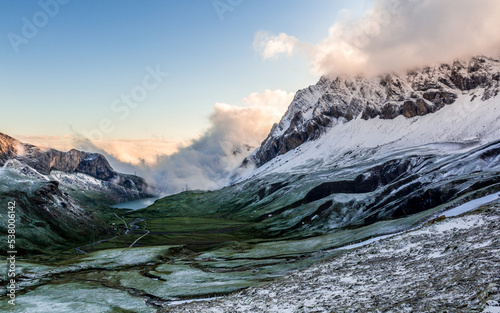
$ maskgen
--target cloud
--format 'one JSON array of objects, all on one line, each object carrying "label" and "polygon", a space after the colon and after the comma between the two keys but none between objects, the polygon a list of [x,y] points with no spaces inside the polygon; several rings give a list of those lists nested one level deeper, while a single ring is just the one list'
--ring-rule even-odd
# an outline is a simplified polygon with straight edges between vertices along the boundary
[{"label": "cloud", "polygon": [[283,33],[277,36],[260,32],[256,34],[254,46],[264,59],[286,54],[293,54],[301,51],[306,53],[310,60],[312,70],[319,74],[337,75],[344,74],[355,75],[359,74],[376,75],[389,72],[399,72],[419,67],[447,62],[480,54],[489,54],[498,55],[500,51],[500,0],[425,0],[421,1],[409,0],[376,0],[372,8],[364,13],[362,18],[355,20],[343,11],[344,18],[330,26],[328,37],[314,45],[302,42],[294,37]]},{"label": "cloud", "polygon": [[[159,194],[166,195],[176,193],[186,188],[208,190],[217,189],[226,185],[231,182],[231,176],[237,172],[240,164],[267,136],[274,123],[278,122],[288,107],[293,98],[294,94],[281,90],[266,90],[261,93],[255,92],[242,99],[243,105],[239,106],[222,103],[216,103],[209,118],[211,126],[198,138],[183,145],[176,145],[174,150],[169,153],[165,153],[171,146],[171,142],[159,142],[155,140],[115,140],[94,142],[79,136],[74,137],[74,146],[81,150],[101,153],[106,157],[115,170],[127,173],[136,174],[145,178],[150,184],[155,186]],[[149,157],[142,157],[146,151]]]},{"label": "cloud", "polygon": [[42,135],[14,135],[14,137],[24,143],[32,144],[38,146],[42,148],[46,148],[48,147],[56,149],[65,151],[70,150],[73,146],[70,138],[66,137],[67,135],[62,136],[52,135],[54,136]]},{"label": "cloud", "polygon": [[261,31],[256,33],[254,41],[254,49],[259,52],[264,59],[276,58],[281,54],[291,55],[300,43],[295,37],[282,33],[276,36],[274,36],[269,33],[265,31]]},{"label": "cloud", "polygon": [[150,139],[118,139],[102,140],[95,142],[95,145],[122,162],[133,164],[143,164],[141,163],[151,164],[156,162],[158,155],[169,155],[175,153],[183,142],[175,140],[168,140],[152,138]]},{"label": "cloud", "polygon": [[243,99],[244,106],[239,106],[222,103],[216,103],[210,118],[211,127],[199,138],[194,140],[188,145],[180,148],[178,152],[168,156],[159,157],[158,162],[150,168],[149,178],[164,193],[169,194],[182,191],[186,186],[190,189],[217,189],[230,183],[231,177],[244,159],[265,139],[274,123],[278,122],[292,100],[294,94],[279,90],[267,90],[262,93],[253,93]]}]

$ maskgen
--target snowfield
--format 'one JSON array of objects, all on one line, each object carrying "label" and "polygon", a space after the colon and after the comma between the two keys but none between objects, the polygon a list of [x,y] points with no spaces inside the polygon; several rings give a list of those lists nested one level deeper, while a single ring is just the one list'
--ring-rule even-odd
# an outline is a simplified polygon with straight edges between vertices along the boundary
[{"label": "snowfield", "polygon": [[260,288],[251,288],[234,294],[204,302],[194,302],[166,308],[161,312],[208,312],[213,313],[236,312],[281,312],[285,313],[300,312],[491,312],[500,312],[500,204],[493,204],[460,216],[431,221],[420,229],[375,242],[360,248],[354,249],[327,261],[290,275]]},{"label": "snowfield", "polygon": [[334,165],[338,167],[345,167],[356,164],[360,158],[373,159],[379,159],[385,156],[400,153],[415,154],[423,151],[440,155],[446,155],[463,152],[496,140],[500,137],[500,101],[496,98],[483,101],[476,97],[475,92],[462,94],[454,104],[446,106],[435,113],[411,118],[400,116],[392,120],[385,120],[378,118],[363,120],[360,115],[355,119],[348,122],[342,119],[337,120],[319,139],[307,142],[283,155],[278,156],[269,162],[240,178],[240,182],[252,176],[262,176],[271,173],[310,172]]}]

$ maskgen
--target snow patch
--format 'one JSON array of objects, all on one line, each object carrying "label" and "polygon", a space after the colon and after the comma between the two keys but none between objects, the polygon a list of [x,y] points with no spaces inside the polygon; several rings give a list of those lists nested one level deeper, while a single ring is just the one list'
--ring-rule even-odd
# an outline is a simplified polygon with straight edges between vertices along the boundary
[{"label": "snow patch", "polygon": [[444,217],[453,217],[467,212],[478,208],[483,205],[496,201],[500,201],[500,192],[499,192],[483,197],[470,201],[452,209],[443,212]]}]

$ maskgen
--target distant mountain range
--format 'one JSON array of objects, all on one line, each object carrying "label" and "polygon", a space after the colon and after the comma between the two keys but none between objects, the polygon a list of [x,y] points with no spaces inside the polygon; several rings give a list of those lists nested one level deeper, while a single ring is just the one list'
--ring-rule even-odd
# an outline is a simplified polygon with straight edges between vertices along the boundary
[{"label": "distant mountain range", "polygon": [[129,175],[125,175],[115,172],[103,155],[96,153],[89,153],[73,149],[67,152],[64,152],[53,149],[39,147],[29,144],[22,143],[15,139],[0,132],[0,166],[4,166],[9,160],[16,160],[35,170],[44,175],[49,175],[53,171],[58,171],[68,173],[82,173],[103,181],[111,181],[115,184],[138,193],[145,192],[147,188],[146,182],[140,177]]}]

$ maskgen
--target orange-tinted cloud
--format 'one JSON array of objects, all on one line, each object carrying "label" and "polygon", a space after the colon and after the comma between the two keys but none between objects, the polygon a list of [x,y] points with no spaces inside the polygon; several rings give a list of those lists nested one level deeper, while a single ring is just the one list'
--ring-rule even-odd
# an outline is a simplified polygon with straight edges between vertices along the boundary
[{"label": "orange-tinted cloud", "polygon": [[[93,142],[91,148],[95,147],[122,162],[129,163],[134,165],[142,163],[156,163],[158,155],[167,155],[175,153],[181,143],[181,141],[157,139],[105,139]],[[51,148],[63,151],[67,151],[71,149],[86,149],[86,145],[82,146],[82,140],[77,136],[72,136],[67,134],[62,136],[24,135],[15,136],[18,140],[44,148]]]},{"label": "orange-tinted cloud", "polygon": [[361,19],[352,19],[343,11],[344,18],[331,26],[328,37],[316,44],[302,42],[294,37],[283,33],[276,36],[260,32],[256,34],[254,46],[264,59],[274,58],[284,54],[302,53],[309,56],[312,70],[319,74],[339,75],[344,74],[356,75],[362,73],[370,75],[408,70],[413,68],[443,63],[480,54],[500,55],[500,1],[494,0],[380,0],[374,2],[373,8],[367,11]]}]

